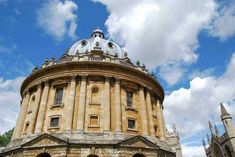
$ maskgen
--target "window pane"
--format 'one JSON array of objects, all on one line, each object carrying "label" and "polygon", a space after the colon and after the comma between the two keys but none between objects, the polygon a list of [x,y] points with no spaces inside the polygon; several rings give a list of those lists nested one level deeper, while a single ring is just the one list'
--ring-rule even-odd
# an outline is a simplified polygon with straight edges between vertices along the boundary
[{"label": "window pane", "polygon": [[98,125],[98,116],[90,116],[90,125],[94,125],[92,126],[97,125]]},{"label": "window pane", "polygon": [[61,104],[62,102],[63,92],[63,88],[58,88],[60,89],[56,89],[55,102],[55,104]]},{"label": "window pane", "polygon": [[55,118],[51,118],[50,127],[55,127],[59,126],[59,117],[53,117]]},{"label": "window pane", "polygon": [[128,128],[131,129],[135,129],[135,120],[128,120]]},{"label": "window pane", "polygon": [[127,105],[128,107],[132,107],[132,103],[134,103],[132,101],[133,97],[133,93],[129,92],[127,92]]}]

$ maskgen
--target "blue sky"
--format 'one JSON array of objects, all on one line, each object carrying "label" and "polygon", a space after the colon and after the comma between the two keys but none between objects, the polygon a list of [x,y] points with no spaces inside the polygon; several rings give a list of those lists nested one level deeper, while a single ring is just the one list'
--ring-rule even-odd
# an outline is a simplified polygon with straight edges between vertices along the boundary
[{"label": "blue sky", "polygon": [[54,54],[58,59],[75,41],[89,37],[95,27],[100,27],[105,33],[106,37],[120,44],[128,53],[134,63],[138,59],[148,67],[149,71],[153,71],[165,89],[166,97],[164,102],[166,121],[168,128],[175,122],[181,137],[185,157],[198,157],[205,156],[201,144],[201,138],[206,138],[208,119],[220,126],[221,134],[223,130],[220,121],[219,103],[223,102],[229,111],[235,116],[235,89],[231,87],[235,84],[235,2],[231,0],[222,1],[206,0],[185,0],[169,1],[147,0],[79,0],[75,1],[69,0],[0,0],[0,116],[3,117],[0,122],[4,126],[0,128],[0,134],[13,127],[18,113],[20,100],[19,91],[20,85],[24,78],[29,75],[34,66],[41,66],[46,58],[51,58]]}]

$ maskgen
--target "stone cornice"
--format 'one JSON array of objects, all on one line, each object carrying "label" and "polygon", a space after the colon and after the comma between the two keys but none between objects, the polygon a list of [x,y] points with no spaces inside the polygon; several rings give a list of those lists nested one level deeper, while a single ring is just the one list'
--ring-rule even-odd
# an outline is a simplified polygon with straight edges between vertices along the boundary
[{"label": "stone cornice", "polygon": [[125,79],[134,82],[138,84],[142,84],[146,87],[155,91],[160,98],[161,98],[161,102],[163,101],[164,97],[164,91],[162,87],[159,82],[152,77],[145,73],[136,69],[124,65],[107,62],[84,61],[78,61],[80,62],[68,62],[54,65],[43,68],[39,70],[38,70],[27,77],[22,84],[21,89],[21,94],[23,93],[25,89],[30,87],[39,82],[42,80],[49,79],[54,79],[59,77],[63,77],[76,75],[80,75],[84,73],[88,74],[88,76],[91,75],[98,75],[103,76],[107,75],[115,77],[120,77],[121,79]]}]

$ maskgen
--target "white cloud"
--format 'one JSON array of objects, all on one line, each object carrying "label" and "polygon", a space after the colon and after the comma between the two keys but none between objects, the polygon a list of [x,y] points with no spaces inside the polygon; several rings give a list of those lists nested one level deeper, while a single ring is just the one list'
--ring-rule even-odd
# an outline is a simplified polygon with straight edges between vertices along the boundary
[{"label": "white cloud", "polygon": [[194,146],[182,145],[182,149],[183,155],[185,157],[201,157],[205,156],[205,152],[203,146]]},{"label": "white cloud", "polygon": [[218,15],[215,19],[212,25],[210,30],[210,34],[213,36],[218,37],[223,41],[230,37],[234,36],[235,34],[235,2],[233,2],[226,6],[219,11],[218,14]]},{"label": "white cloud", "polygon": [[10,80],[4,80],[1,76],[0,79],[0,116],[1,114],[0,122],[1,126],[0,129],[0,134],[1,134],[11,129],[15,126],[16,118],[17,118],[20,106],[20,99],[21,101],[20,92],[20,88],[21,84],[24,79],[24,77],[18,77],[14,79]]},{"label": "white cloud", "polygon": [[[123,43],[129,54],[132,59],[139,59],[149,67],[154,68],[158,66],[170,64],[189,64],[194,63],[197,59],[198,55],[195,51],[199,45],[197,37],[202,30],[208,27],[216,12],[217,5],[214,0],[178,0],[176,5],[176,1],[166,1],[144,0],[132,0],[128,1],[124,0],[119,1],[97,0],[92,1],[104,3],[102,4],[106,5],[110,14],[105,24],[106,24],[110,38],[119,42]],[[169,81],[168,74],[164,73],[165,78],[171,84],[176,82]],[[179,77],[183,74],[177,73]]]},{"label": "white cloud", "polygon": [[172,92],[168,96],[167,94],[164,102],[165,106],[165,111],[166,121],[169,123],[176,123],[178,127],[180,132],[184,135],[189,135],[201,130],[206,129],[208,124],[208,120],[212,120],[216,123],[219,122],[220,116],[220,109],[219,102],[225,102],[228,109],[232,114],[234,114],[231,109],[231,106],[235,107],[235,99],[234,97],[235,93],[235,89],[230,87],[235,83],[235,53],[234,53],[228,66],[225,72],[222,76],[218,77],[210,76],[200,77],[196,77],[191,80],[189,88],[181,88]]},{"label": "white cloud", "polygon": [[164,78],[164,79],[169,85],[173,85],[177,83],[182,77],[185,71],[185,69],[183,69],[180,65],[176,64],[169,64],[161,66],[160,71],[160,77]]},{"label": "white cloud", "polygon": [[77,26],[76,19],[77,21],[77,16],[75,13],[78,8],[78,6],[73,1],[69,0],[64,1],[58,0],[47,0],[37,12],[38,17],[37,18],[38,23],[48,34],[54,36],[57,40],[61,40],[65,35],[67,35],[73,38],[76,38],[76,32]]}]

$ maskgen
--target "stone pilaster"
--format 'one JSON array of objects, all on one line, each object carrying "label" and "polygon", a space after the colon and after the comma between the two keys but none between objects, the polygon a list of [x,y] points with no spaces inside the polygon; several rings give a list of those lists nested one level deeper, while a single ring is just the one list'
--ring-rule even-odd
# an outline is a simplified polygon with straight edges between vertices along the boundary
[{"label": "stone pilaster", "polygon": [[150,91],[147,91],[146,99],[146,103],[148,112],[149,126],[150,135],[154,136],[155,134],[154,126],[153,117],[153,113],[152,109],[151,98]]},{"label": "stone pilaster", "polygon": [[31,134],[35,133],[34,132],[36,121],[36,117],[38,112],[39,104],[41,96],[41,88],[42,90],[41,84],[39,84],[37,89],[35,101],[34,106],[32,109],[31,121],[29,125],[29,133]]},{"label": "stone pilaster", "polygon": [[148,135],[148,125],[147,116],[146,105],[145,101],[144,88],[142,87],[139,88],[140,105],[140,109],[141,121],[142,131],[142,135]]},{"label": "stone pilaster", "polygon": [[158,122],[159,135],[160,139],[160,140],[164,141],[165,140],[164,133],[164,126],[162,116],[162,112],[160,100],[158,98],[156,106],[156,114]]},{"label": "stone pilaster", "polygon": [[46,80],[44,84],[44,88],[43,90],[40,104],[39,109],[37,120],[35,129],[35,133],[41,133],[43,125],[44,118],[45,114],[47,101],[48,97],[49,89],[49,82],[47,81]]},{"label": "stone pilaster", "polygon": [[20,113],[18,118],[14,132],[14,137],[12,138],[16,139],[21,138],[23,127],[25,126],[24,124],[25,118],[27,114],[27,112],[26,114],[29,103],[30,93],[28,90],[25,95],[24,93],[25,96],[23,97],[22,104],[20,109]]},{"label": "stone pilaster", "polygon": [[69,93],[68,96],[67,105],[66,103],[67,109],[66,116],[65,131],[67,132],[71,132],[72,126],[73,113],[74,107],[75,96],[76,88],[76,78],[74,75],[71,80]]},{"label": "stone pilaster", "polygon": [[115,86],[115,131],[117,132],[121,132],[122,130],[122,124],[121,109],[121,102],[120,87],[120,80],[118,79],[116,79]]},{"label": "stone pilaster", "polygon": [[110,116],[111,118],[111,112],[110,108],[111,110],[110,103],[110,78],[109,76],[105,76],[104,94],[103,98],[104,114],[103,123],[103,127],[104,131],[110,131],[111,120]]},{"label": "stone pilaster", "polygon": [[165,120],[163,112],[164,108],[162,104],[161,105],[161,113],[163,126],[163,133],[164,141],[166,138],[166,133]]},{"label": "stone pilaster", "polygon": [[86,100],[86,96],[87,80],[87,75],[83,75],[82,74],[81,79],[80,93],[79,100],[78,116],[77,123],[77,131],[82,133],[83,132],[84,132],[85,115],[85,110]]}]

